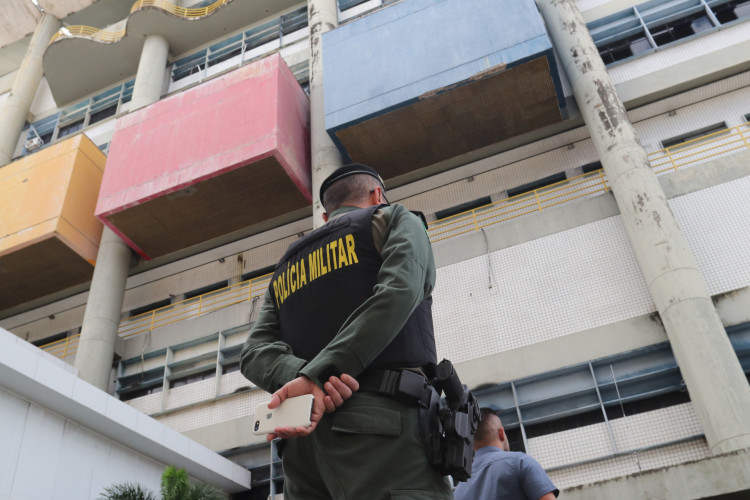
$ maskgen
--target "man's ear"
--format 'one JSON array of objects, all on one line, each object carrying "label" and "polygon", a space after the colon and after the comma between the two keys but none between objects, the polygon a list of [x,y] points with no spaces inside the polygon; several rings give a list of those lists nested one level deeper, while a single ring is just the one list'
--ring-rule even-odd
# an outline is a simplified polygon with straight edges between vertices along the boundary
[{"label": "man's ear", "polygon": [[322,215],[324,222],[328,222],[329,216],[327,212],[324,212]]},{"label": "man's ear", "polygon": [[369,201],[371,206],[376,205],[382,204],[383,200],[383,192],[382,188],[378,186],[373,189],[370,193],[370,197]]}]

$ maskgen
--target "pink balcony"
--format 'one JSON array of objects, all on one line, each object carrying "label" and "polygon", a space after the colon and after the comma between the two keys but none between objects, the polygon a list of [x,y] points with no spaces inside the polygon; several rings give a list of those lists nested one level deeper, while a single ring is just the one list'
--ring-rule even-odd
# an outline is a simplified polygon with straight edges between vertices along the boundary
[{"label": "pink balcony", "polygon": [[311,187],[309,149],[309,100],[280,56],[274,55],[134,112],[120,119],[111,143],[107,165],[95,214],[126,241],[138,253],[147,260],[206,243],[219,243],[259,231],[301,216],[311,203]]}]

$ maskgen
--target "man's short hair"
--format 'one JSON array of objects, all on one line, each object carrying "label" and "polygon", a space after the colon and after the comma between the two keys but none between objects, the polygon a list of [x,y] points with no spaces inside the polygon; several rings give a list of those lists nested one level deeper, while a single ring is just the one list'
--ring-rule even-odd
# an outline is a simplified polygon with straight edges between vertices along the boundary
[{"label": "man's short hair", "polygon": [[500,418],[492,408],[484,407],[480,409],[481,419],[480,423],[478,425],[474,438],[475,442],[486,442],[491,441],[497,437],[497,430],[502,427],[502,424]]},{"label": "man's short hair", "polygon": [[350,164],[338,169],[325,179],[321,185],[319,197],[326,211],[330,213],[347,203],[357,203],[365,201],[375,187],[380,187],[384,189],[383,181],[373,168],[360,164]]}]

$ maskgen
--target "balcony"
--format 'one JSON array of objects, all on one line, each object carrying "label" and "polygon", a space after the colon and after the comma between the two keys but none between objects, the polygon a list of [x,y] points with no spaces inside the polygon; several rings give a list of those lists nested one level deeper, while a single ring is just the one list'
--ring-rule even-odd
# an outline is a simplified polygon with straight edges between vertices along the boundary
[{"label": "balcony", "polygon": [[107,27],[101,28],[80,25],[63,27],[52,39],[43,57],[44,72],[56,103],[60,106],[68,104],[89,94],[108,87],[136,74],[145,37],[152,34],[162,35],[169,43],[171,55],[180,55],[197,48],[215,39],[265,19],[272,13],[279,12],[298,4],[300,0],[217,0],[208,6],[200,8],[182,8],[178,0],[139,0],[131,3],[132,7],[128,17]]},{"label": "balcony", "polygon": [[533,0],[406,0],[326,33],[323,37],[326,129],[341,151],[352,160],[372,165],[388,180],[410,173],[420,169],[560,121],[564,101],[551,43]]},{"label": "balcony", "polygon": [[275,54],[120,118],[110,146],[109,157],[95,214],[146,260],[221,238],[241,237],[302,216],[311,202],[309,146],[309,100],[280,56]]},{"label": "balcony", "polygon": [[93,215],[106,159],[103,153],[83,133],[31,155],[23,158],[0,169],[0,273],[2,284],[0,288],[0,311],[91,280],[103,225]]}]

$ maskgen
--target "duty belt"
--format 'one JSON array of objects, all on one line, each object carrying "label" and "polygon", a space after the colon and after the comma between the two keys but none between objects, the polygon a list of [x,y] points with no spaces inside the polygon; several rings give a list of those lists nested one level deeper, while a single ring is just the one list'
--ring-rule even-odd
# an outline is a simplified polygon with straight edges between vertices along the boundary
[{"label": "duty belt", "polygon": [[424,376],[409,370],[386,370],[377,370],[360,375],[358,379],[360,390],[374,392],[392,397],[397,400],[407,403],[416,404],[423,406],[427,405],[429,401],[430,388]]}]

